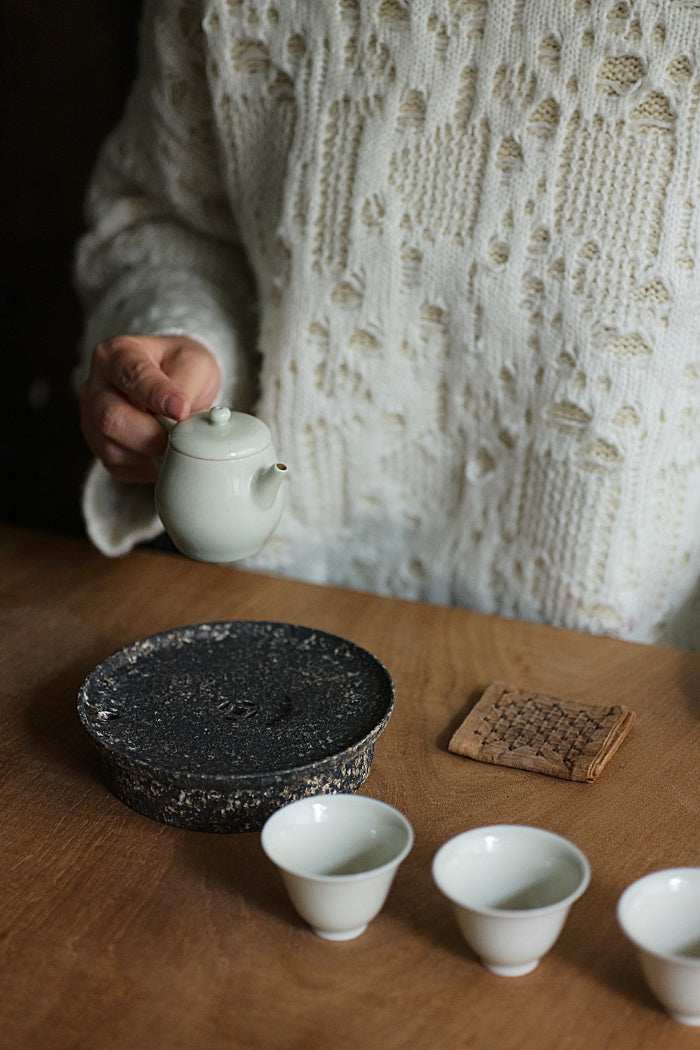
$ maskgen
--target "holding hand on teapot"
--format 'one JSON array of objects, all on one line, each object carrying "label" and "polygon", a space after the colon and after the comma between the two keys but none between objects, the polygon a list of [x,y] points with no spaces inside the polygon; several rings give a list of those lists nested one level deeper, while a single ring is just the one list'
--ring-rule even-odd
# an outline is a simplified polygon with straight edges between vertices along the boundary
[{"label": "holding hand on teapot", "polygon": [[155,416],[165,416],[177,421],[210,407],[219,387],[220,379],[219,367],[211,352],[199,342],[187,336],[137,336],[125,335],[111,338],[97,345],[93,351],[89,376],[80,389],[80,407],[81,429],[89,448],[115,478],[124,482],[153,483],[158,472],[156,462],[165,452],[168,435]]}]

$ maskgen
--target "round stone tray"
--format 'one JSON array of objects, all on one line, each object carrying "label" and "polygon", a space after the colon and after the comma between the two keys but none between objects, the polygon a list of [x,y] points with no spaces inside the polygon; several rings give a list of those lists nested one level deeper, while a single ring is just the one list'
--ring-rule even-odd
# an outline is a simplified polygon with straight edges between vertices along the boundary
[{"label": "round stone tray", "polygon": [[84,681],[78,696],[78,716],[101,756],[107,782],[118,798],[138,812],[165,823],[196,830],[231,832],[259,830],[269,815],[282,805],[310,794],[357,791],[370,772],[376,740],[389,721],[395,693],[389,673],[373,655],[351,642],[318,630],[282,623],[235,621],[189,625],[134,642],[97,666]]}]

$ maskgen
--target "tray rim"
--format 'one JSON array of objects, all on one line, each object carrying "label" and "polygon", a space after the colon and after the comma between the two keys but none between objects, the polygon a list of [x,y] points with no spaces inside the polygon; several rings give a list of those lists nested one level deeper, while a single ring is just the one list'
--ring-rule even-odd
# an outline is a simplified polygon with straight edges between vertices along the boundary
[{"label": "tray rim", "polygon": [[[107,656],[88,673],[78,690],[77,705],[78,715],[83,728],[103,758],[156,780],[168,780],[172,783],[203,790],[222,789],[248,790],[274,784],[284,777],[298,777],[313,773],[317,774],[328,766],[336,766],[348,756],[372,747],[387,725],[395,704],[395,688],[392,676],[384,664],[370,651],[349,639],[323,629],[284,621],[246,619],[242,620],[217,620],[196,622],[172,628],[136,639]],[[89,686],[111,661],[128,658],[128,653],[145,643],[158,641],[205,628],[226,628],[232,625],[251,625],[289,629],[321,635],[359,652],[373,663],[384,678],[388,687],[385,710],[380,720],[367,734],[338,751],[295,766],[283,766],[273,770],[228,773],[192,772],[134,757],[123,749],[109,747],[95,730],[95,723],[87,718]]]}]

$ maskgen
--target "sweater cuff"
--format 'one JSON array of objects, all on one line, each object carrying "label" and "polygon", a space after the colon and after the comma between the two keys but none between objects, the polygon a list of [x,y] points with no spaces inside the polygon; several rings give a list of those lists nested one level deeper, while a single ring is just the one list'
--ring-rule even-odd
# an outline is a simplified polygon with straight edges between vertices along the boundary
[{"label": "sweater cuff", "polygon": [[116,557],[126,554],[138,544],[152,540],[164,531],[154,505],[153,486],[122,483],[113,478],[101,463],[95,459],[88,471],[82,493],[82,509],[88,537],[97,549],[107,556]]}]

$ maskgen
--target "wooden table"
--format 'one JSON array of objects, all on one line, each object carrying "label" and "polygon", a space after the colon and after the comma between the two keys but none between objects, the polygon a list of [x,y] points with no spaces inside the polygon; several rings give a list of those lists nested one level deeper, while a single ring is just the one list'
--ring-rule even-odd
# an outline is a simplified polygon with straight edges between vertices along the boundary
[{"label": "wooden table", "polygon": [[[700,1032],[669,1020],[645,988],[635,956],[616,926],[615,903],[627,883],[657,868],[700,863],[698,785],[700,656],[291,581],[192,562],[171,554],[140,550],[121,560],[107,560],[82,541],[0,526],[0,700],[2,869],[0,974],[0,1047],[15,1050],[160,1050],[381,1048],[387,1050],[643,1048],[700,1047]],[[316,938],[293,913],[278,876],[260,849],[260,834],[216,835],[167,827],[131,811],[105,788],[98,760],[76,717],[76,694],[85,675],[106,656],[137,638],[183,624],[222,619],[269,619],[309,625],[345,636],[374,652],[393,674],[396,705],[363,791],[399,807],[413,823],[416,839],[381,914],[356,941],[332,944]],[[430,876],[431,859],[442,841],[468,827],[497,822],[532,823],[570,837],[586,851],[594,873],[587,893],[574,906],[560,940],[532,975],[511,979],[489,975],[468,950]],[[585,701],[626,703],[638,713],[634,730],[598,781],[586,785],[470,761],[447,752],[447,739],[478,690],[496,678]]]}]

